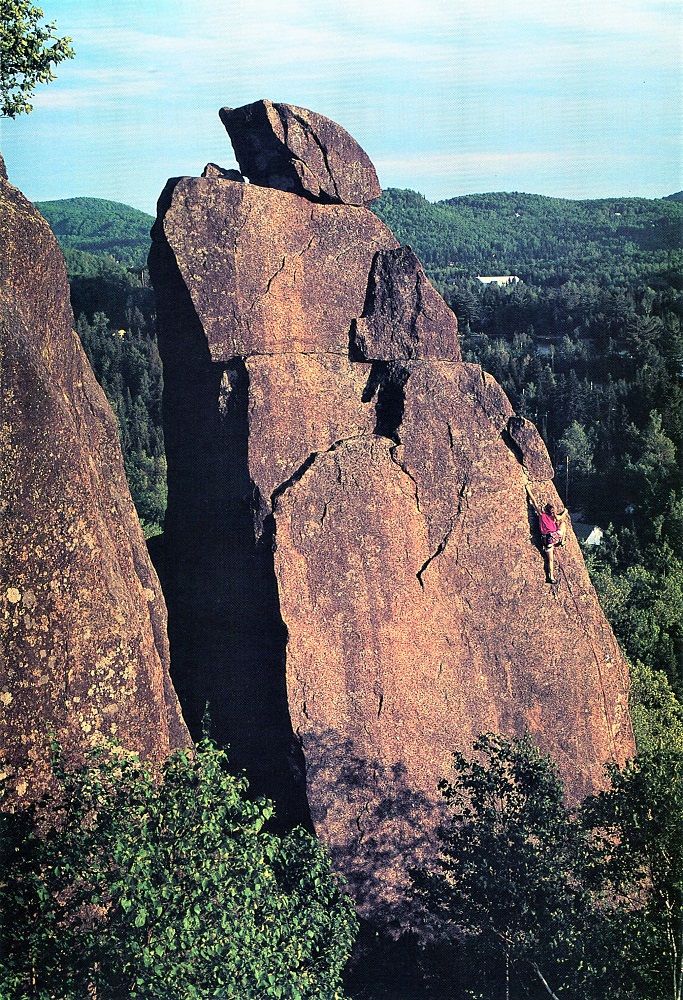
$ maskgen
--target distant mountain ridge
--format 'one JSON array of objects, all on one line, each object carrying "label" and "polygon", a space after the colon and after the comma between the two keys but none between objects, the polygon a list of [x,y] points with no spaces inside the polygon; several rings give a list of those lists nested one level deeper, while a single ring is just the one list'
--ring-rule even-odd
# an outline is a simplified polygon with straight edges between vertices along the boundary
[{"label": "distant mountain ridge", "polygon": [[614,277],[616,263],[622,266],[645,256],[663,266],[670,255],[683,247],[683,205],[676,195],[666,199],[620,198],[580,201],[519,193],[498,193],[467,195],[433,203],[414,191],[389,188],[372,207],[402,242],[409,243],[430,269],[448,269],[451,275],[515,273],[526,280],[539,281],[563,268],[571,279],[593,279],[604,271]]},{"label": "distant mountain ridge", "polygon": [[[616,198],[581,201],[521,193],[490,193],[466,195],[432,203],[413,190],[388,188],[371,208],[393,230],[400,241],[411,245],[430,271],[444,271],[443,277],[470,274],[516,274],[528,280],[541,279],[547,271],[566,266],[568,277],[589,277],[612,268],[617,259],[627,268],[630,259],[655,254],[662,265],[683,246],[683,191],[660,199]],[[63,248],[76,257],[83,253],[110,257],[126,268],[140,270],[146,266],[153,217],[124,204],[103,199],[83,197],[36,203]],[[673,269],[679,261],[671,260]]]},{"label": "distant mountain ridge", "polygon": [[37,208],[48,222],[62,249],[81,251],[98,256],[109,256],[127,268],[140,270],[146,266],[147,256],[151,242],[149,232],[155,218],[141,211],[121,203],[104,199],[84,197],[35,203]]}]

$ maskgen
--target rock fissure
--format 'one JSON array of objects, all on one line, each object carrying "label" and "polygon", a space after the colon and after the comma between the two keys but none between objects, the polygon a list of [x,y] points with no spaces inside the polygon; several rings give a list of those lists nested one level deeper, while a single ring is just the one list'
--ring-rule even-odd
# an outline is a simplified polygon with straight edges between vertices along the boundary
[{"label": "rock fissure", "polygon": [[[287,490],[299,482],[320,455],[332,453],[342,446],[347,443],[364,439],[370,439],[375,435],[369,434],[361,434],[337,439],[325,449],[322,449],[311,453],[289,478],[283,482],[272,492],[270,500],[271,511],[275,512],[278,499]],[[327,502],[324,506],[327,508]]]},{"label": "rock fissure", "polygon": [[[288,489],[290,488],[302,478],[321,452],[315,451],[310,454],[291,476],[277,487],[272,493],[270,499],[270,504],[271,512],[275,512],[278,498]],[[330,451],[334,449],[334,444],[326,450]]]},{"label": "rock fissure", "polygon": [[424,517],[428,524],[430,524],[420,505],[419,486],[417,480],[411,473],[406,464],[397,457],[396,452],[400,445],[396,444],[388,450],[392,461],[412,482],[414,486],[415,505],[418,512]]},{"label": "rock fissure", "polygon": [[[281,274],[285,267],[287,262],[286,256],[283,257],[280,265],[273,275],[267,280],[265,291],[262,295],[266,296],[269,294],[273,281]],[[251,310],[253,311],[257,304],[261,304],[263,298],[259,298],[252,303]]]},{"label": "rock fissure", "polygon": [[[336,200],[343,201],[338,190],[334,174],[329,164],[327,150],[317,133],[312,133],[312,140],[320,151],[323,161],[325,169],[334,189],[334,196]],[[305,120],[294,112],[292,112],[294,118],[304,130],[307,125]]]},{"label": "rock fissure", "polygon": [[427,559],[416,573],[416,577],[423,591],[425,588],[423,577],[424,573],[434,560],[442,554],[446,547],[450,539],[452,531],[452,527],[446,534],[435,550]]}]

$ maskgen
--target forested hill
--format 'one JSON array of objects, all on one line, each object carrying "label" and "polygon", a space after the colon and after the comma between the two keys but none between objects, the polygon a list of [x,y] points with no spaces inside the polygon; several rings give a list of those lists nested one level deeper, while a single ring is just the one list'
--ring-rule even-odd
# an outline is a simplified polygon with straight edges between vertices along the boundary
[{"label": "forested hill", "polygon": [[[654,277],[663,273],[669,281],[681,266],[680,249],[683,232],[683,196],[680,192],[663,199],[625,198],[578,201],[529,194],[497,193],[467,195],[433,203],[414,191],[388,188],[372,208],[387,224],[402,243],[409,243],[428,267],[443,272],[442,278],[481,274],[516,274],[526,281],[541,282],[551,279],[628,281],[633,272],[646,265]],[[146,265],[153,217],[118,202],[86,197],[36,203],[64,249],[111,257],[125,267],[140,270]],[[71,254],[75,264],[80,254]]]},{"label": "forested hill", "polygon": [[127,268],[141,270],[145,267],[150,244],[149,231],[155,219],[145,213],[120,203],[98,198],[79,197],[76,198],[36,203],[37,208],[48,222],[63,249],[82,251],[100,256],[106,254]]},{"label": "forested hill", "polygon": [[481,274],[515,274],[527,281],[603,279],[626,282],[645,263],[654,274],[680,268],[680,257],[674,256],[683,232],[683,204],[676,195],[661,199],[625,198],[579,201],[516,193],[475,194],[433,203],[414,191],[389,188],[373,206],[373,211],[387,223],[402,243],[409,243],[427,266],[444,270],[443,278]]}]

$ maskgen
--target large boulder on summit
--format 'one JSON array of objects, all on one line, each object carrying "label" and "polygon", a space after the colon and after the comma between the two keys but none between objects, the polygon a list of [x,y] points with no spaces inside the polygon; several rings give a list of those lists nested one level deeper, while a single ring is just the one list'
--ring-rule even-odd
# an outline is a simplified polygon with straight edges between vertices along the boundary
[{"label": "large boulder on summit", "polygon": [[51,728],[69,751],[102,736],[113,737],[156,762],[189,739],[170,680],[165,605],[126,482],[114,415],[92,372],[74,329],[65,266],[61,252],[46,222],[18,190],[0,178],[0,357],[2,364],[2,425],[0,475],[2,542],[0,569],[0,741],[3,773],[10,776],[8,788],[18,801],[39,795],[47,777]]},{"label": "large boulder on summit", "polygon": [[237,109],[223,107],[218,114],[229,134],[241,172],[254,184],[290,192],[321,202],[334,202],[352,205],[368,205],[380,196],[381,190],[374,167],[364,150],[341,126],[320,114],[295,106],[263,100]]},{"label": "large boulder on summit", "polygon": [[327,842],[365,914],[399,917],[409,866],[430,850],[442,805],[436,784],[448,772],[452,750],[468,751],[482,730],[518,736],[528,731],[557,761],[573,801],[603,785],[605,761],[623,761],[634,750],[627,705],[628,669],[596,599],[572,531],[560,556],[559,586],[546,585],[540,535],[524,489],[530,480],[539,503],[557,499],[547,450],[534,426],[515,415],[502,388],[477,366],[460,362],[455,318],[429,283],[416,256],[361,206],[313,203],[304,196],[211,177],[171,181],[160,200],[149,265],[157,296],[164,373],[169,487],[164,560],[174,674],[191,730],[199,732],[207,698],[215,737],[230,744],[233,760],[250,775],[254,789],[273,795],[286,822],[309,821]]}]

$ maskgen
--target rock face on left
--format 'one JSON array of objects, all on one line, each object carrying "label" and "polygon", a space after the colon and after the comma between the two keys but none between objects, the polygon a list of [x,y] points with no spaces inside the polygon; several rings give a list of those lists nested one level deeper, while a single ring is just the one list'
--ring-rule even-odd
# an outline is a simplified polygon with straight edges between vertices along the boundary
[{"label": "rock face on left", "polygon": [[17,189],[0,177],[0,648],[0,747],[11,798],[34,799],[45,785],[50,728],[70,751],[102,735],[116,738],[149,760],[160,760],[173,748],[190,742],[169,677],[165,605],[126,482],[114,415],[92,372],[75,332],[63,257],[47,223]]}]

